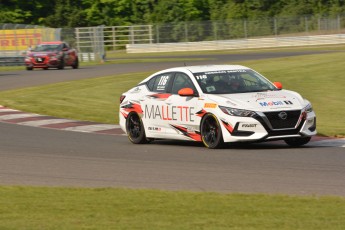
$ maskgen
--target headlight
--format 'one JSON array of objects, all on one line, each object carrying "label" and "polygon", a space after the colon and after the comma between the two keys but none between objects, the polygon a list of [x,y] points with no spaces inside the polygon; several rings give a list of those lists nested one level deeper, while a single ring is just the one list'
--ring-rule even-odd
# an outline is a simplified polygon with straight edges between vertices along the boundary
[{"label": "headlight", "polygon": [[256,115],[257,114],[253,111],[239,109],[227,107],[219,106],[220,109],[225,113],[229,115],[235,116],[246,117],[252,117]]},{"label": "headlight", "polygon": [[311,104],[309,103],[304,109],[306,113],[310,113],[313,112],[313,109]]}]

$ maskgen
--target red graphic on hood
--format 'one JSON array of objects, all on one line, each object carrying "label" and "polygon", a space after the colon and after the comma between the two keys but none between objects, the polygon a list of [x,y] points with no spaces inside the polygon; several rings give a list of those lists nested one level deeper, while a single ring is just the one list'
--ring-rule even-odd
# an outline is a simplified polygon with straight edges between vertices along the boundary
[{"label": "red graphic on hood", "polygon": [[222,120],[221,120],[224,127],[228,130],[230,134],[233,132],[234,128],[228,123]]},{"label": "red graphic on hood", "polygon": [[182,134],[190,138],[191,138],[196,141],[201,141],[201,137],[200,132],[194,131],[188,131],[188,129],[182,126],[173,125],[169,125],[171,126],[177,130],[181,132],[182,132]]},{"label": "red graphic on hood", "polygon": [[195,113],[197,116],[202,117],[208,112],[203,109]]},{"label": "red graphic on hood", "polygon": [[126,119],[128,115],[131,112],[136,112],[138,114],[143,114],[143,111],[140,104],[136,103],[135,103],[129,102],[131,103],[121,106],[121,108],[126,112],[125,114],[122,110],[121,112]]},{"label": "red graphic on hood", "polygon": [[151,95],[148,96],[156,99],[165,100],[169,98],[172,94],[164,93],[159,93]]}]

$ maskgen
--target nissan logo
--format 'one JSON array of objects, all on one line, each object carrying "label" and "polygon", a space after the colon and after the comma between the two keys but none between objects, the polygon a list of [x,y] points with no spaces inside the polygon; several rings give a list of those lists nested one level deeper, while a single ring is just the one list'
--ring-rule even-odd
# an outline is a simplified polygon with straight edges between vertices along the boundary
[{"label": "nissan logo", "polygon": [[283,111],[278,114],[279,118],[283,120],[287,119],[287,113]]}]

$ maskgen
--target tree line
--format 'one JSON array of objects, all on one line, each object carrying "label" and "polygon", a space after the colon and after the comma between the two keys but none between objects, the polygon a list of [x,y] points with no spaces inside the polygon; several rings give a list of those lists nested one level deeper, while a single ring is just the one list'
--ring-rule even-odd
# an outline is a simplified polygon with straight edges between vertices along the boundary
[{"label": "tree line", "polygon": [[256,19],[268,17],[287,16],[319,15],[322,16],[335,16],[345,12],[345,0],[57,0],[53,1],[49,0],[0,0],[0,23],[9,23],[38,25],[56,28],[68,28],[103,25],[108,26],[135,25],[141,24],[164,23],[170,23],[188,21],[228,21],[234,19]]}]

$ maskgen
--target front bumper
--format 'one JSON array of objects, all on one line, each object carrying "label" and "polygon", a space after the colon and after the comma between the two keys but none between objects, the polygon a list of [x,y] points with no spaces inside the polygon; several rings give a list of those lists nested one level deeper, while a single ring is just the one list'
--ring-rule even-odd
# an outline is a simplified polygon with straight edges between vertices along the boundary
[{"label": "front bumper", "polygon": [[38,68],[47,68],[51,67],[52,68],[56,68],[60,65],[61,61],[61,60],[55,57],[43,56],[45,57],[34,57],[26,58],[25,60],[25,64],[27,67]]},{"label": "front bumper", "polygon": [[299,110],[294,111],[286,111],[288,118],[282,119],[278,117],[279,112],[257,112],[256,117],[237,117],[231,116],[221,117],[220,120],[224,142],[228,142],[263,141],[283,139],[294,137],[304,137],[316,135],[316,117],[314,112],[306,113]]}]

